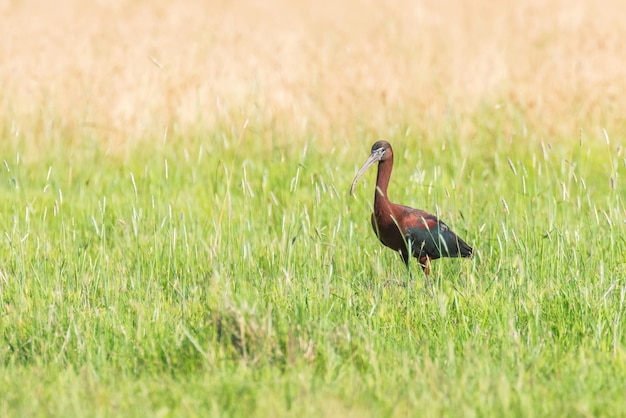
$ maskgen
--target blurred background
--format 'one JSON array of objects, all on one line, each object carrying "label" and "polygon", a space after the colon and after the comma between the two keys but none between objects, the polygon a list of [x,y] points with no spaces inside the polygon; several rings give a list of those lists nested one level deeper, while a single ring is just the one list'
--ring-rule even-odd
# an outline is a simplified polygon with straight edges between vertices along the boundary
[{"label": "blurred background", "polygon": [[522,128],[543,141],[577,140],[582,129],[599,138],[604,127],[615,136],[624,130],[626,48],[626,3],[618,0],[530,1],[352,1],[321,0],[312,2],[279,0],[218,1],[96,1],[62,0],[57,2],[0,0],[0,21],[0,122],[5,135],[30,137],[37,142],[49,141],[44,132],[57,132],[57,141],[98,140],[112,149],[125,148],[128,143],[159,138],[166,132],[199,132],[249,121],[252,126],[269,129],[279,141],[289,142],[313,135],[319,141],[339,144],[352,141],[363,131],[375,136],[393,134],[393,128],[419,127],[426,142],[444,119],[456,120],[463,139],[470,139],[479,125],[496,124],[494,135],[513,136]]}]

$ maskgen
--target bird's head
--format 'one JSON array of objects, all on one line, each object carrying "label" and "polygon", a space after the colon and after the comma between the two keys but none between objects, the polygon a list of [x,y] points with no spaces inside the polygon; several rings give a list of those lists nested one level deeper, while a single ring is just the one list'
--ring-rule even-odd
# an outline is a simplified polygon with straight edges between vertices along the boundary
[{"label": "bird's head", "polygon": [[366,169],[372,165],[377,162],[384,162],[394,157],[391,145],[386,140],[380,140],[373,144],[370,155],[363,165],[359,170],[356,175],[354,179],[350,191],[351,196],[354,191],[357,182],[360,177]]},{"label": "bird's head", "polygon": [[379,162],[385,161],[391,158],[393,152],[390,143],[385,140],[379,140],[372,145],[370,158],[375,155],[380,157],[374,161],[381,161]]}]

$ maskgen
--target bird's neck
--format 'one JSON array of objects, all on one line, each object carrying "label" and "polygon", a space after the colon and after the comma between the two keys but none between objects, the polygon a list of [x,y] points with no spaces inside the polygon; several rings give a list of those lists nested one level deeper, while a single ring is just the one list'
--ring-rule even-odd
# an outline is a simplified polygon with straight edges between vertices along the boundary
[{"label": "bird's neck", "polygon": [[387,191],[392,169],[394,163],[390,160],[386,161],[380,162],[378,168],[375,195],[375,206],[383,205],[389,203]]}]

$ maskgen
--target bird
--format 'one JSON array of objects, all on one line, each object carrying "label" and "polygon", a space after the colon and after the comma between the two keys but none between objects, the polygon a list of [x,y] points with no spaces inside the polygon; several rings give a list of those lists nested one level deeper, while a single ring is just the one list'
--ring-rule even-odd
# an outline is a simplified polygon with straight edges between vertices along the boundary
[{"label": "bird", "polygon": [[390,143],[383,139],[374,143],[369,157],[355,175],[349,194],[353,195],[358,180],[368,167],[378,162],[378,167],[373,210],[371,217],[371,224],[375,233],[383,245],[399,253],[407,268],[412,282],[413,278],[409,264],[411,256],[415,257],[422,268],[426,278],[427,286],[431,288],[430,276],[431,268],[431,261],[443,257],[455,257],[470,258],[473,254],[473,248],[451,230],[447,224],[440,220],[436,216],[425,211],[393,203],[388,198],[388,187],[393,167],[393,151]]}]

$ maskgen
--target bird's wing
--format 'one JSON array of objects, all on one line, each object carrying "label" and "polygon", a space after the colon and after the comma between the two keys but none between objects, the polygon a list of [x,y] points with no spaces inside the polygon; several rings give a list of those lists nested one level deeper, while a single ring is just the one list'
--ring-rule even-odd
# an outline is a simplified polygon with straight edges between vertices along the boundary
[{"label": "bird's wing", "polygon": [[443,222],[439,220],[436,216],[420,210],[412,209],[409,213],[405,213],[403,224],[406,238],[412,247],[413,254],[419,258],[426,255],[433,259],[444,257],[466,257],[471,256],[472,249],[462,240]]},{"label": "bird's wing", "polygon": [[411,208],[407,206],[400,206],[403,214],[398,218],[402,220],[402,228],[405,233],[410,229],[416,228],[426,230],[431,230],[435,228],[449,229],[447,225],[439,220],[436,216],[422,210]]}]

